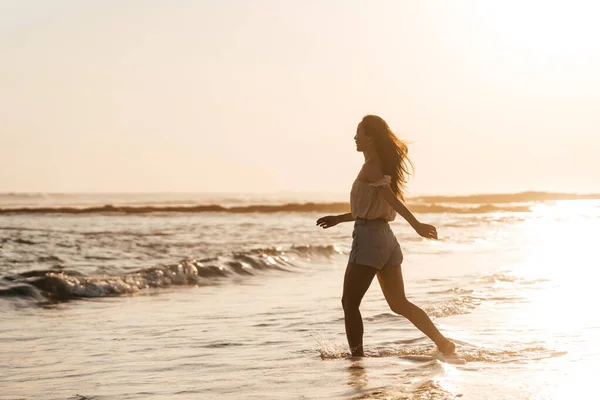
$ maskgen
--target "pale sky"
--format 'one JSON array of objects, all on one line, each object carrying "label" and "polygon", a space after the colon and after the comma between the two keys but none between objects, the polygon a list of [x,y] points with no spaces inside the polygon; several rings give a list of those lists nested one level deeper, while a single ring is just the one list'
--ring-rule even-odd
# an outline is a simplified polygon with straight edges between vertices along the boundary
[{"label": "pale sky", "polygon": [[347,192],[363,160],[353,144],[356,125],[367,112],[383,116],[400,138],[407,139],[416,170],[408,194],[452,194],[532,190],[600,192],[600,5],[596,2],[471,1],[233,0],[194,1],[122,0],[0,0],[0,192],[169,192]]}]

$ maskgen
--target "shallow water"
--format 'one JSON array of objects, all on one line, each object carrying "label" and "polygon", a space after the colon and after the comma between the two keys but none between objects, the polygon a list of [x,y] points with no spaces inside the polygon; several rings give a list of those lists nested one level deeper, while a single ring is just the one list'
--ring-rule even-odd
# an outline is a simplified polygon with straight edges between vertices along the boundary
[{"label": "shallow water", "polygon": [[[0,215],[3,242],[0,266],[4,296],[0,298],[0,355],[0,399],[171,399],[176,398],[319,399],[573,399],[596,388],[592,375],[600,364],[600,353],[594,345],[600,337],[600,317],[595,311],[598,262],[595,235],[600,227],[600,210],[598,202],[569,201],[535,206],[530,213],[492,213],[480,215],[423,214],[418,218],[438,225],[441,241],[421,240],[398,220],[392,224],[405,252],[404,276],[408,297],[430,314],[443,332],[458,343],[456,358],[442,359],[422,333],[387,308],[375,279],[360,308],[365,322],[365,344],[368,358],[348,359],[340,300],[342,280],[352,225],[348,224],[323,231],[313,225],[318,214],[294,213],[232,215],[220,213],[197,215]],[[58,300],[32,283],[36,278],[17,275],[29,271],[51,270],[79,298]],[[140,269],[153,266],[164,273],[117,296],[108,289],[138,277]],[[183,260],[193,260],[197,273],[168,272]],[[7,292],[16,286],[33,288],[24,294]],[[245,262],[248,266],[237,269],[235,262]]]}]

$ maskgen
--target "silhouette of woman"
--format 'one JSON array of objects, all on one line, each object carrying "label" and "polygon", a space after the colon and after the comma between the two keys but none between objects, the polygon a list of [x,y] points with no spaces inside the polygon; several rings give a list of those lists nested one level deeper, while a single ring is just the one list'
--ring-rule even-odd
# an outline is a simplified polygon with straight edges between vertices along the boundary
[{"label": "silhouette of woman", "polygon": [[403,256],[400,246],[389,224],[399,214],[424,238],[437,239],[437,232],[434,226],[419,222],[403,203],[403,193],[412,164],[407,155],[408,151],[406,143],[397,138],[383,119],[374,115],[366,115],[358,125],[355,139],[357,151],[364,153],[365,161],[352,187],[350,197],[351,213],[327,216],[317,219],[317,225],[323,228],[330,228],[342,222],[355,221],[352,246],[344,278],[342,301],[344,313],[346,334],[352,356],[364,356],[363,343],[363,324],[359,306],[375,275],[377,275],[383,294],[392,311],[405,317],[434,342],[442,353],[446,355],[454,353],[455,344],[441,334],[424,311],[406,299],[401,267]]}]

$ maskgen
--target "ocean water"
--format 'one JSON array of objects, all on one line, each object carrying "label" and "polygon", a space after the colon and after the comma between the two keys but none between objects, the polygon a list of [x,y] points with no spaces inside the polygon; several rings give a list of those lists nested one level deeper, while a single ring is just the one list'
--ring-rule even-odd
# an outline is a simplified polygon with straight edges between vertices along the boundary
[{"label": "ocean water", "polygon": [[420,220],[437,225],[440,240],[421,240],[399,216],[392,226],[406,255],[403,267],[407,297],[427,311],[441,331],[457,343],[457,356],[444,359],[429,340],[404,319],[389,310],[375,279],[361,306],[365,327],[365,359],[348,358],[340,296],[353,225],[349,222],[324,231],[314,226],[317,218],[328,213],[345,211],[345,199],[330,197],[186,195],[0,195],[0,399],[480,399],[553,399],[596,398],[595,374],[600,364],[600,315],[597,311],[600,215],[600,201],[589,196],[530,193],[512,196],[415,199],[411,206]]}]

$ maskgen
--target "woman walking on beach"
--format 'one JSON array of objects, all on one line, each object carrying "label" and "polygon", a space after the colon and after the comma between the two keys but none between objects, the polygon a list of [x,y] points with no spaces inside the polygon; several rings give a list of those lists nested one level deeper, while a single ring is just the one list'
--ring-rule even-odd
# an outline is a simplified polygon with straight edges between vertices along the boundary
[{"label": "woman walking on beach", "polygon": [[398,242],[389,225],[395,218],[396,213],[400,214],[415,230],[419,235],[426,238],[437,239],[437,232],[434,226],[419,222],[403,203],[403,191],[408,178],[410,161],[407,156],[407,145],[398,139],[383,119],[374,115],[366,115],[358,125],[355,139],[357,151],[364,153],[365,161],[352,187],[350,196],[351,213],[322,217],[317,220],[317,226],[328,228],[343,222],[355,221],[352,246],[344,278],[342,301],[344,313],[346,334],[352,356],[364,356],[363,343],[363,323],[359,308],[362,299],[376,274],[384,296],[392,311],[405,317],[434,342],[442,353],[446,355],[454,353],[455,344],[442,335],[422,309],[408,301],[405,295],[401,266],[403,255]]}]

